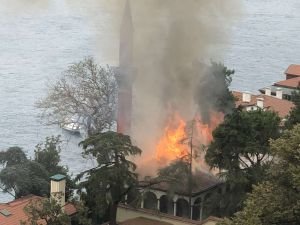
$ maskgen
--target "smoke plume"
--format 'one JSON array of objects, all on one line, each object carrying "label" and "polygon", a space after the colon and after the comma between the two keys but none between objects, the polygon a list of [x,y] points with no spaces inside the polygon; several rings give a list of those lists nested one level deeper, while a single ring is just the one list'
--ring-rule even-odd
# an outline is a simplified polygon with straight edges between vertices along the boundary
[{"label": "smoke plume", "polygon": [[[158,138],[162,135],[164,124],[169,112],[168,108],[176,109],[184,119],[191,120],[198,110],[203,115],[208,115],[208,111],[216,99],[209,96],[215,96],[215,92],[224,91],[223,83],[215,79],[207,79],[210,73],[204,63],[208,63],[212,59],[221,60],[223,47],[228,41],[231,25],[235,18],[236,11],[239,7],[239,0],[131,0],[134,29],[134,66],[136,70],[136,74],[133,84],[133,120],[132,137],[143,150],[144,159],[149,159],[154,156],[155,148]],[[203,85],[207,86],[205,96],[197,89]]]}]

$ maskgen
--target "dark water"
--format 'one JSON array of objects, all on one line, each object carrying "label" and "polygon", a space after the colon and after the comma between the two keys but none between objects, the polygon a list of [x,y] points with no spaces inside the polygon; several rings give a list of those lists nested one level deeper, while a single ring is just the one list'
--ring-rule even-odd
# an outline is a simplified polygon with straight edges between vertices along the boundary
[{"label": "dark water", "polygon": [[[80,138],[69,134],[54,126],[50,127],[42,124],[38,117],[38,111],[33,104],[46,93],[45,85],[48,80],[53,80],[70,64],[79,60],[88,55],[97,56],[97,60],[103,63],[114,63],[116,56],[118,45],[117,38],[107,25],[112,18],[109,10],[103,8],[101,4],[106,1],[88,0],[84,1],[54,0],[0,0],[0,119],[0,150],[16,145],[22,147],[30,158],[33,153],[34,146],[47,136],[61,134],[64,141],[62,155],[62,163],[68,166],[71,172],[75,174],[79,171],[86,169],[92,165],[91,161],[81,158],[81,151],[77,146]],[[283,78],[283,71],[290,63],[300,63],[300,16],[299,12],[300,0],[243,0],[244,6],[244,14],[234,27],[231,43],[227,48],[224,61],[227,66],[237,71],[232,84],[232,89],[255,91],[260,87],[265,86]],[[0,194],[0,202],[9,200],[9,196]]]}]

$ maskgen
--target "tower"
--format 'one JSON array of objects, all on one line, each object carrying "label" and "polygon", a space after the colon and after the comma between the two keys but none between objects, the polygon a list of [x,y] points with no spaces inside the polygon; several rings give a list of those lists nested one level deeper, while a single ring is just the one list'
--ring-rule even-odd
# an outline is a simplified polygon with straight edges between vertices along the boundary
[{"label": "tower", "polygon": [[59,174],[58,174],[51,177],[50,176],[51,184],[51,190],[50,188],[51,199],[55,199],[58,204],[62,207],[66,206],[65,205],[65,196],[66,180],[66,176]]},{"label": "tower", "polygon": [[132,67],[133,55],[133,25],[132,20],[131,9],[129,0],[126,0],[126,3],[123,17],[120,29],[120,37],[119,60],[119,67],[117,72],[118,92],[118,98],[117,121],[117,132],[125,134],[130,135],[131,128],[132,100],[132,77],[133,71]]}]

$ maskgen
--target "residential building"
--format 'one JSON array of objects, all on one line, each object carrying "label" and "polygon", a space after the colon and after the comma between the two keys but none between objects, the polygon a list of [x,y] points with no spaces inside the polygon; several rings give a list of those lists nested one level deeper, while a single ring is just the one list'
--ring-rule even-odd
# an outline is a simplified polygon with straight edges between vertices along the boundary
[{"label": "residential building", "polygon": [[[28,217],[24,210],[26,206],[27,206],[32,202],[43,199],[43,197],[32,195],[28,195],[26,196],[7,203],[0,203],[0,225],[20,225],[20,221],[27,221]],[[56,175],[51,178],[51,195],[54,199],[59,196],[64,196],[65,190],[65,176],[61,175]],[[59,202],[62,206],[65,213],[71,217],[77,213],[77,211],[73,204],[64,202],[64,198],[59,198]],[[41,221],[40,224],[45,224],[45,221]]]},{"label": "residential building", "polygon": [[280,91],[281,93],[281,97],[282,99],[291,100],[291,98],[292,92],[296,90],[300,85],[300,65],[292,64],[286,69],[285,73],[286,79],[281,81],[279,81],[270,86],[259,89],[259,91],[263,94],[271,96],[277,96],[277,92]]},{"label": "residential building", "polygon": [[255,110],[259,108],[265,110],[270,110],[278,113],[279,116],[284,120],[294,106],[294,104],[290,101],[281,98],[282,94],[282,90],[277,90],[276,92],[276,96],[269,95],[265,94],[259,94],[255,95],[248,92],[244,92],[234,91],[232,92],[236,100],[236,107],[240,106],[241,107],[245,109],[246,111]]}]

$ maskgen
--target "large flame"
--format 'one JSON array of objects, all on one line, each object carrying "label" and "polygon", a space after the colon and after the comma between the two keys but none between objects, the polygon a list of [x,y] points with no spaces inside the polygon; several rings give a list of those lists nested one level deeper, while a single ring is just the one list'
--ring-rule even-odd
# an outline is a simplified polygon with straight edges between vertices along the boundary
[{"label": "large flame", "polygon": [[185,120],[181,117],[179,113],[173,112],[169,118],[165,127],[164,132],[158,143],[156,147],[156,158],[161,165],[166,165],[171,161],[189,155],[191,146],[199,147],[207,145],[213,140],[212,132],[223,120],[223,113],[218,113],[212,112],[210,116],[210,120],[208,123],[204,123],[200,115],[196,115],[194,119],[188,125]]}]

